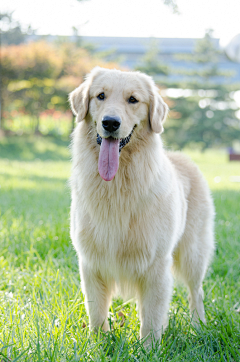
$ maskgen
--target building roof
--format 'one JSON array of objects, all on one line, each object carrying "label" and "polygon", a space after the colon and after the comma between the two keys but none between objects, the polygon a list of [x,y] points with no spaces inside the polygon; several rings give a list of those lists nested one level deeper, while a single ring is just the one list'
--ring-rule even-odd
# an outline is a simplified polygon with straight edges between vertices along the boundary
[{"label": "building roof", "polygon": [[[182,53],[189,53],[193,52],[196,42],[196,41],[200,39],[192,38],[160,38],[126,37],[108,37],[86,36],[81,37],[85,43],[90,43],[95,45],[97,51],[105,51],[110,49],[114,49],[118,53],[135,53],[144,54],[148,50],[150,46],[154,44],[159,48],[159,52],[167,54]],[[216,47],[219,48],[219,39],[214,38],[213,42]]]}]

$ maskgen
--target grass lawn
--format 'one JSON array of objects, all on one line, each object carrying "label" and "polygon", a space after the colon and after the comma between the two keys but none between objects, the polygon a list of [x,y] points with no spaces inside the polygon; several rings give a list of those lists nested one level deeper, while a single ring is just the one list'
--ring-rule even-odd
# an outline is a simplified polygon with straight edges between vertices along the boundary
[{"label": "grass lawn", "polygon": [[197,163],[207,178],[214,197],[216,209],[216,251],[214,259],[205,279],[204,284],[207,325],[202,327],[197,331],[191,326],[186,291],[182,285],[175,285],[173,297],[169,312],[170,316],[169,325],[160,344],[150,351],[146,351],[139,340],[139,321],[134,300],[123,302],[120,298],[114,300],[110,310],[111,332],[104,334],[90,334],[80,286],[77,258],[70,241],[69,232],[69,216],[70,194],[67,182],[70,172],[68,142],[36,137],[34,138],[13,138],[0,140],[0,341],[0,361],[134,361],[240,361],[240,183],[230,181],[231,176],[240,176],[240,162],[229,163],[225,154],[217,151],[208,151],[203,154],[192,151],[187,152]]}]

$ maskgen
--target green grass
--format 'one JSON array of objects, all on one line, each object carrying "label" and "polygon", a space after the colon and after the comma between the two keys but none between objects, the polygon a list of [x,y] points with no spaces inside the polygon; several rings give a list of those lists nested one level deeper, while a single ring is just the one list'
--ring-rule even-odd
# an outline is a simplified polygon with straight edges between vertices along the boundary
[{"label": "green grass", "polygon": [[[58,111],[54,111],[52,115],[53,116],[45,114],[40,115],[39,124],[39,131],[44,135],[50,135],[59,137],[60,136],[69,136],[72,128],[72,116],[67,113],[65,114]],[[33,134],[36,126],[36,118],[35,120],[29,115],[22,115],[17,112],[13,111],[11,115],[8,115],[4,121],[4,129],[18,135],[29,135]]]},{"label": "green grass", "polygon": [[[232,176],[240,176],[240,163],[235,162],[229,163],[225,154],[219,151],[209,151],[203,154],[196,152],[187,152],[198,164],[204,173],[212,190],[216,207],[216,253],[212,264],[208,271],[204,284],[207,325],[196,330],[191,326],[186,291],[182,285],[175,286],[170,311],[169,327],[163,336],[161,344],[149,351],[145,350],[139,338],[139,321],[134,300],[125,303],[120,299],[115,299],[110,310],[112,332],[98,335],[89,333],[87,317],[83,302],[77,259],[69,238],[69,216],[70,194],[67,182],[70,172],[68,142],[46,138],[13,138],[0,140],[0,334],[0,361],[142,361],[240,361],[240,201],[240,183],[233,183],[228,179]],[[123,317],[120,312],[124,313],[125,319],[123,324]]]}]

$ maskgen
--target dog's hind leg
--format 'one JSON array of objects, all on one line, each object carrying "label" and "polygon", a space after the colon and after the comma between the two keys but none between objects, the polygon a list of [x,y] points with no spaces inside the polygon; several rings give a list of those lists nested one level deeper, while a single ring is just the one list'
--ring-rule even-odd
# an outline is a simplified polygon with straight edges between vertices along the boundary
[{"label": "dog's hind leg", "polygon": [[108,315],[109,307],[111,299],[111,283],[106,283],[103,279],[100,274],[94,271],[87,266],[81,263],[80,266],[82,282],[82,288],[85,295],[85,304],[89,317],[90,325],[90,329],[97,330],[100,326],[105,331],[109,331]]},{"label": "dog's hind leg", "polygon": [[191,230],[186,230],[184,235],[173,254],[173,269],[174,275],[185,283],[189,290],[189,302],[190,310],[193,316],[193,322],[198,323],[199,319],[205,324],[205,315],[203,301],[203,296],[202,283],[210,260],[214,249],[213,230],[210,222],[205,227],[201,229],[201,233],[198,235]]}]

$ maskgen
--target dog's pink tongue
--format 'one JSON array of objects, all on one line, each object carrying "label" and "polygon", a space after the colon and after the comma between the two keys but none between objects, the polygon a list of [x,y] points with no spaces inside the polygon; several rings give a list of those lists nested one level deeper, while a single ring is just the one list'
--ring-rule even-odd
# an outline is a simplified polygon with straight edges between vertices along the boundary
[{"label": "dog's pink tongue", "polygon": [[114,177],[118,169],[119,163],[119,139],[107,138],[108,139],[102,138],[102,142],[100,147],[100,151],[98,163],[98,168],[100,176],[106,181],[111,181]]}]

